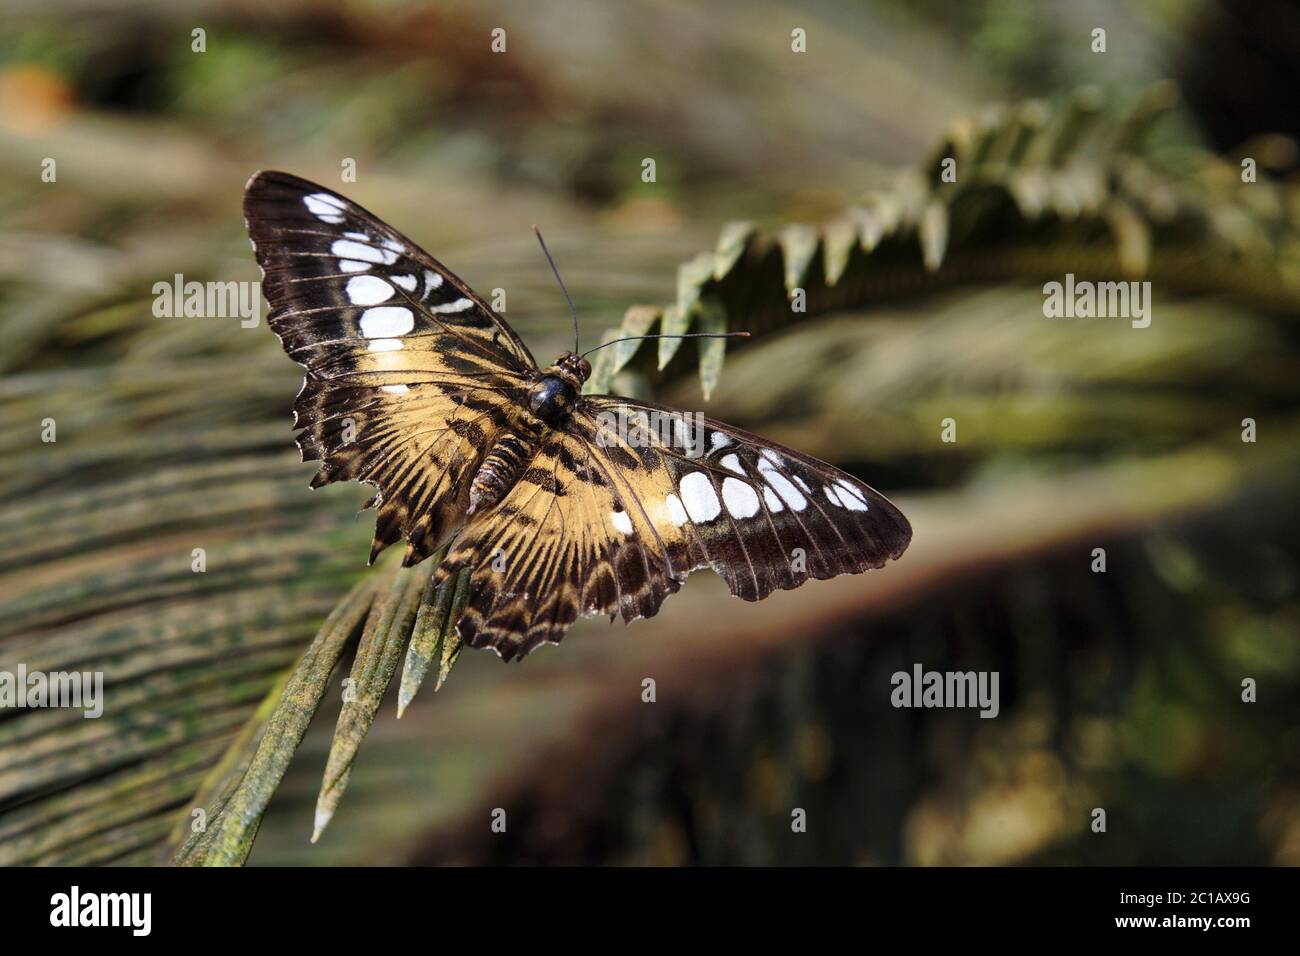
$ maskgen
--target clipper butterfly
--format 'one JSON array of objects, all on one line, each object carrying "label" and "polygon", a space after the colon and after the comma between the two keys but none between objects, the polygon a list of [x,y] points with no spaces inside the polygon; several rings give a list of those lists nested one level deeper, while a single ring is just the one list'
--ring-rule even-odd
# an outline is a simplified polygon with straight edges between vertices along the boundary
[{"label": "clipper butterfly", "polygon": [[578,615],[621,614],[625,621],[653,616],[693,569],[711,567],[734,594],[752,602],[802,583],[881,567],[904,552],[912,534],[907,518],[884,496],[833,466],[725,424],[660,406],[609,396],[580,394],[591,365],[572,351],[541,369],[517,334],[475,292],[425,251],[369,212],[329,189],[281,172],[260,172],[245,187],[245,220],[264,278],[271,327],[307,375],[293,408],[302,458],[321,462],[312,487],[349,479],[374,485],[377,522],[370,560],[401,538],[407,542],[403,565],[414,565],[449,544],[434,583],[469,568],[470,584],[457,632],[471,646],[493,648],[506,660],[522,657],[543,642],[558,642]]}]

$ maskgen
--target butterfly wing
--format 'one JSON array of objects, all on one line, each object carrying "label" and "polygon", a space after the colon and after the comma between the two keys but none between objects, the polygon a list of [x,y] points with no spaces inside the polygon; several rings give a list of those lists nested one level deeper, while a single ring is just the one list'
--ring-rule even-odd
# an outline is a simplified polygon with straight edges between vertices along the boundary
[{"label": "butterfly wing", "polygon": [[530,480],[520,482],[497,507],[474,519],[453,547],[438,575],[473,566],[469,596],[459,625],[461,637],[473,646],[491,646],[507,659],[522,656],[543,642],[557,642],[579,614],[621,614],[625,620],[652,616],[692,570],[711,566],[724,580],[732,593],[752,602],[807,581],[878,568],[901,555],[911,540],[911,527],[900,511],[884,496],[835,467],[722,423],[645,403],[597,395],[581,400],[566,425],[548,432],[529,470]]},{"label": "butterfly wing", "polygon": [[409,543],[404,563],[416,563],[437,549],[465,522],[469,481],[497,434],[515,425],[535,362],[516,334],[463,282],[414,243],[353,202],[321,186],[284,173],[260,172],[247,183],[244,204],[247,228],[264,275],[262,289],[272,308],[267,320],[289,355],[308,370],[295,404],[295,426],[304,429],[297,440],[304,459],[322,461],[312,488],[342,480],[368,481],[380,490],[370,503],[379,509],[371,558],[403,536]]}]

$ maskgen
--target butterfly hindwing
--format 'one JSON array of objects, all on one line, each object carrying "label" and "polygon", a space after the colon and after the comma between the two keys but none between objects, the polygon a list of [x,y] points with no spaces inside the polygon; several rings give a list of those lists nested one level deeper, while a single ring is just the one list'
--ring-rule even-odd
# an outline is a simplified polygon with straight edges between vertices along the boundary
[{"label": "butterfly hindwing", "polygon": [[306,428],[297,441],[305,461],[321,460],[321,468],[312,480],[312,488],[347,479],[370,483],[379,490],[367,505],[379,509],[371,558],[403,537],[409,542],[404,564],[414,564],[433,553],[465,523],[470,481],[495,437],[507,429],[517,404],[508,394],[449,379],[397,385],[359,385],[320,381],[309,374],[295,405],[298,423]]},{"label": "butterfly hindwing", "polygon": [[582,399],[565,425],[549,433],[534,462],[534,480],[518,484],[496,509],[475,518],[453,548],[440,575],[465,566],[475,568],[460,632],[474,646],[492,646],[507,659],[523,655],[544,641],[557,642],[578,614],[621,614],[625,620],[652,616],[694,568],[713,567],[735,595],[753,601],[806,582],[880,567],[906,550],[911,527],[895,506],[877,492],[834,467],[724,424],[661,407],[603,396]]},{"label": "butterfly hindwing", "polygon": [[404,536],[409,540],[407,563],[418,561],[440,546],[464,523],[468,482],[496,436],[518,421],[533,359],[515,333],[452,273],[409,240],[354,203],[325,188],[283,173],[261,172],[250,180],[245,193],[246,224],[264,274],[263,291],[272,307],[268,320],[288,354],[308,370],[295,405],[295,425],[303,430],[298,440],[304,459],[322,461],[312,487],[342,480],[368,481],[380,490],[371,503],[379,508],[373,555]]},{"label": "butterfly hindwing", "polygon": [[675,565],[666,559],[666,547],[654,543],[655,526],[640,513],[637,494],[592,443],[570,429],[553,429],[544,436],[530,468],[498,506],[472,520],[436,572],[436,582],[465,567],[472,568],[469,593],[457,628],[462,639],[473,646],[494,648],[506,660],[521,657],[544,642],[557,642],[579,614],[622,614],[627,620],[654,615],[665,598],[678,589],[687,569],[685,560]]}]

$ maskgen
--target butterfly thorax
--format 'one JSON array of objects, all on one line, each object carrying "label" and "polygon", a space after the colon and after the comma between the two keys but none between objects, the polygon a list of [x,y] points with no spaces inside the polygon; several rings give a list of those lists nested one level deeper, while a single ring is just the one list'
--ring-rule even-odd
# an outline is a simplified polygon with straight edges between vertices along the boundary
[{"label": "butterfly thorax", "polygon": [[591,372],[590,364],[583,357],[571,352],[560,353],[553,364],[542,371],[540,377],[529,391],[528,402],[530,411],[545,423],[554,425],[569,414]]},{"label": "butterfly thorax", "polygon": [[528,392],[528,409],[536,418],[534,430],[522,434],[511,432],[498,438],[478,469],[471,484],[469,513],[473,513],[493,506],[502,500],[523,473],[536,452],[536,434],[546,425],[555,425],[569,415],[590,372],[589,362],[574,353],[568,352],[560,354],[555,363],[543,370]]}]

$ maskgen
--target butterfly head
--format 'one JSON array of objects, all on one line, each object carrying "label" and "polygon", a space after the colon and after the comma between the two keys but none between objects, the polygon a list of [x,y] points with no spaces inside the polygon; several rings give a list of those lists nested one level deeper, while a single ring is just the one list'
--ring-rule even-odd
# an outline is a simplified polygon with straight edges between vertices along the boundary
[{"label": "butterfly head", "polygon": [[573,352],[566,351],[559,354],[554,363],[545,370],[544,375],[554,375],[571,380],[574,387],[580,390],[591,374],[591,365],[585,358]]},{"label": "butterfly head", "polygon": [[566,415],[571,409],[591,373],[591,366],[586,359],[573,352],[564,352],[559,355],[553,364],[545,368],[529,393],[529,406],[532,412],[544,421],[552,422]]}]

